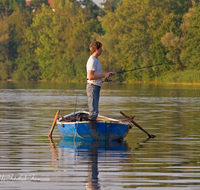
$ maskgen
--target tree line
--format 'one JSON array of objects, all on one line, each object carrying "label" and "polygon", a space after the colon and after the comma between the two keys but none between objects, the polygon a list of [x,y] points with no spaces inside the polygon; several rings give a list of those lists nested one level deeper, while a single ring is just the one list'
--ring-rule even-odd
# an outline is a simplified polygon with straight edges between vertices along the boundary
[{"label": "tree line", "polygon": [[[86,63],[89,56],[89,44],[95,40],[101,41],[103,45],[103,53],[99,58],[104,71],[123,72],[115,76],[115,81],[126,82],[151,82],[160,81],[172,73],[187,72],[193,73],[200,71],[200,32],[200,7],[199,0],[105,0],[100,8],[91,0],[52,0],[53,8],[48,4],[48,0],[32,0],[29,6],[26,6],[25,0],[0,0],[0,80],[33,81],[75,81],[79,82],[86,81]],[[129,70],[134,70],[134,72],[124,72]]]}]

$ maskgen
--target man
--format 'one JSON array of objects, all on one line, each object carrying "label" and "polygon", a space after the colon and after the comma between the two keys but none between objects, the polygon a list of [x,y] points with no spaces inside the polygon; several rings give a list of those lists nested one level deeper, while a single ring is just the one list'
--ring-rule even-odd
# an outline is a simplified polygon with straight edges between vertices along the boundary
[{"label": "man", "polygon": [[100,94],[100,90],[102,83],[102,78],[106,77],[107,78],[113,75],[115,75],[115,73],[113,72],[102,73],[102,71],[100,63],[98,59],[102,52],[102,45],[100,42],[96,41],[95,41],[90,44],[90,55],[91,55],[87,62],[87,86],[86,90],[88,98],[89,116],[89,120],[92,121],[96,121],[98,114],[99,98]]}]

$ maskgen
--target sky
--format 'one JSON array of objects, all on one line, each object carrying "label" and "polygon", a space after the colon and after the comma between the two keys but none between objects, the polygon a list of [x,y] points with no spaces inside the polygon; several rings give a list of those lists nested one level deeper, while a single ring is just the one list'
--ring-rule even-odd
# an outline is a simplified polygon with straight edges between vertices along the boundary
[{"label": "sky", "polygon": [[104,0],[93,0],[93,2],[97,4],[99,6],[101,5],[99,4],[104,2]]},{"label": "sky", "polygon": [[104,0],[93,0],[93,2],[97,4],[98,6],[102,6],[99,4],[104,2]]}]

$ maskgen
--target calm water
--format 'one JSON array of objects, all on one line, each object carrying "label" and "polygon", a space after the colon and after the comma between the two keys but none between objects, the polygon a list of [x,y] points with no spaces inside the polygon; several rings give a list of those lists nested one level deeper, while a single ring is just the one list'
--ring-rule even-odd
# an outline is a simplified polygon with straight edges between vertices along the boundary
[{"label": "calm water", "polygon": [[94,189],[111,190],[132,189],[165,190],[200,189],[200,86],[164,85],[134,84],[113,84],[115,83],[104,84],[101,91],[100,108],[100,114],[119,119],[124,119],[118,111],[122,111],[128,115],[135,115],[135,121],[151,134],[156,135],[156,138],[148,140],[146,134],[136,127],[133,127],[123,143],[112,142],[108,143],[88,143],[83,141],[75,142],[64,139],[62,139],[56,127],[53,133],[53,142],[47,137],[57,110],[60,109],[60,116],[82,109],[87,110],[87,99],[85,91],[85,84],[51,83],[28,83],[0,82],[0,189],[35,190],[33,189],[52,190],[50,189],[61,190],[66,189],[73,190]]}]

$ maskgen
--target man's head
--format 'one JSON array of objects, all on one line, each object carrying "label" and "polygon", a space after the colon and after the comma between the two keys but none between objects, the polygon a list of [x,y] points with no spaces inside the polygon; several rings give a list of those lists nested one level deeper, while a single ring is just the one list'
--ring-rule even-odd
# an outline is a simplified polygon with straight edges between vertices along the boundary
[{"label": "man's head", "polygon": [[94,52],[95,53],[96,50],[100,50],[101,49],[100,53],[99,51],[99,56],[101,54],[102,48],[101,50],[102,46],[101,42],[95,41],[93,41],[90,45],[89,49],[90,47],[90,54],[91,56]]}]

